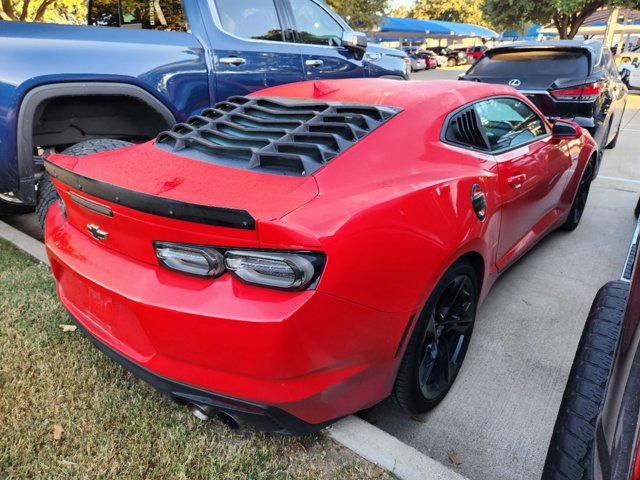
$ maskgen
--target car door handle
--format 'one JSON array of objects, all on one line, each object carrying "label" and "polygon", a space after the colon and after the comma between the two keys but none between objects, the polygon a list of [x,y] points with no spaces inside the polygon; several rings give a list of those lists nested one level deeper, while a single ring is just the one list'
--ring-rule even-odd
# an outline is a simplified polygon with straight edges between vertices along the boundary
[{"label": "car door handle", "polygon": [[318,67],[323,65],[324,62],[322,60],[316,59],[310,59],[305,61],[306,66]]},{"label": "car door handle", "polygon": [[516,188],[520,188],[522,185],[526,180],[526,175],[524,174],[520,174],[518,175],[512,176],[507,178],[507,182],[511,187]]},{"label": "car door handle", "polygon": [[238,66],[246,63],[246,61],[244,58],[236,57],[224,57],[219,59],[219,63],[221,64],[230,65],[234,65]]}]

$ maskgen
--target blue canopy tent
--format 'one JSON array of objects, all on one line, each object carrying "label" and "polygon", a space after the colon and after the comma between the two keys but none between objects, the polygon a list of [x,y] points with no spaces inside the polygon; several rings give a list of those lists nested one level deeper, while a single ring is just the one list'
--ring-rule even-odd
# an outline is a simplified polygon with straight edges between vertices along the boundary
[{"label": "blue canopy tent", "polygon": [[511,41],[520,40],[518,41],[529,40],[534,41],[538,39],[539,35],[546,37],[550,37],[557,36],[557,33],[549,32],[540,32],[543,26],[539,25],[532,25],[523,36],[516,31],[506,31],[502,33],[498,39],[500,41]]},{"label": "blue canopy tent", "polygon": [[427,38],[481,37],[485,37],[494,38],[499,36],[496,32],[487,28],[475,25],[469,24],[435,20],[424,20],[409,18],[384,17],[379,31],[370,33],[376,42],[381,39],[386,40],[393,38],[397,38],[404,39],[405,37],[416,38],[423,40]]}]

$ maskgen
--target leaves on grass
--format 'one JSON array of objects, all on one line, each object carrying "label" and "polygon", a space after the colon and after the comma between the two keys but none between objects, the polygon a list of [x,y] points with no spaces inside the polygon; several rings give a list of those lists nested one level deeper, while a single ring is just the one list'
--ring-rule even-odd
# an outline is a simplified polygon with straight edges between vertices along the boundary
[{"label": "leaves on grass", "polygon": [[57,441],[61,440],[64,432],[65,431],[63,427],[59,424],[55,424],[53,428],[53,439]]},{"label": "leaves on grass", "polygon": [[447,452],[447,455],[449,459],[454,466],[454,467],[458,467],[463,462],[452,452]]},{"label": "leaves on grass", "polygon": [[74,332],[77,330],[77,326],[76,325],[72,325],[62,324],[58,326],[62,329],[63,332]]},{"label": "leaves on grass", "polygon": [[424,417],[416,416],[411,416],[410,419],[416,422],[421,423],[426,423],[426,419],[422,418]]}]

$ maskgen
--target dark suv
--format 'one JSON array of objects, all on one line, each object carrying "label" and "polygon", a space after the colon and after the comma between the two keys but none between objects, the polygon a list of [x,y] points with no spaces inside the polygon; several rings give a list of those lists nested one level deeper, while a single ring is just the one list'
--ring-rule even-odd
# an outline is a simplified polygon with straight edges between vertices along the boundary
[{"label": "dark suv", "polygon": [[[640,480],[640,453],[638,447],[638,437],[640,409],[640,267],[637,262],[640,227],[639,221],[634,233],[621,279],[604,285],[597,293],[586,322],[565,390],[549,447],[543,473],[543,480],[572,480],[576,479]],[[636,208],[636,216],[640,209],[640,200]]]},{"label": "dark suv", "polygon": [[587,128],[598,144],[601,151],[606,147],[613,148],[616,144],[623,113],[626,103],[627,89],[620,78],[611,52],[598,41],[583,41],[561,40],[540,42],[517,42],[488,50],[460,79],[482,82],[507,84],[516,88],[528,97],[547,117],[571,119]]}]

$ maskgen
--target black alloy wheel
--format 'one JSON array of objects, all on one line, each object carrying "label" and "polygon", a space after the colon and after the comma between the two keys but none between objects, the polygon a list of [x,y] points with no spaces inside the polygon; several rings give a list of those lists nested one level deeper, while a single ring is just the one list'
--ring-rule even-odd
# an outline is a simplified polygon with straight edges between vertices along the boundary
[{"label": "black alloy wheel", "polygon": [[426,399],[431,400],[437,399],[451,384],[452,379],[460,368],[462,361],[462,353],[469,341],[468,331],[473,323],[475,308],[475,288],[470,277],[462,274],[453,279],[446,288],[429,317],[422,349],[422,358],[419,365],[419,383],[422,394]]},{"label": "black alloy wheel", "polygon": [[444,397],[454,382],[462,364],[471,339],[476,312],[478,293],[476,273],[471,264],[465,260],[461,260],[452,266],[444,275],[434,290],[419,318],[410,339],[398,372],[393,394],[394,401],[406,411],[412,413],[423,413],[435,407]]},{"label": "black alloy wheel", "polygon": [[592,158],[588,163],[581,179],[568,217],[563,227],[566,230],[574,230],[579,224],[585,208],[593,176],[595,165],[595,163]]}]

